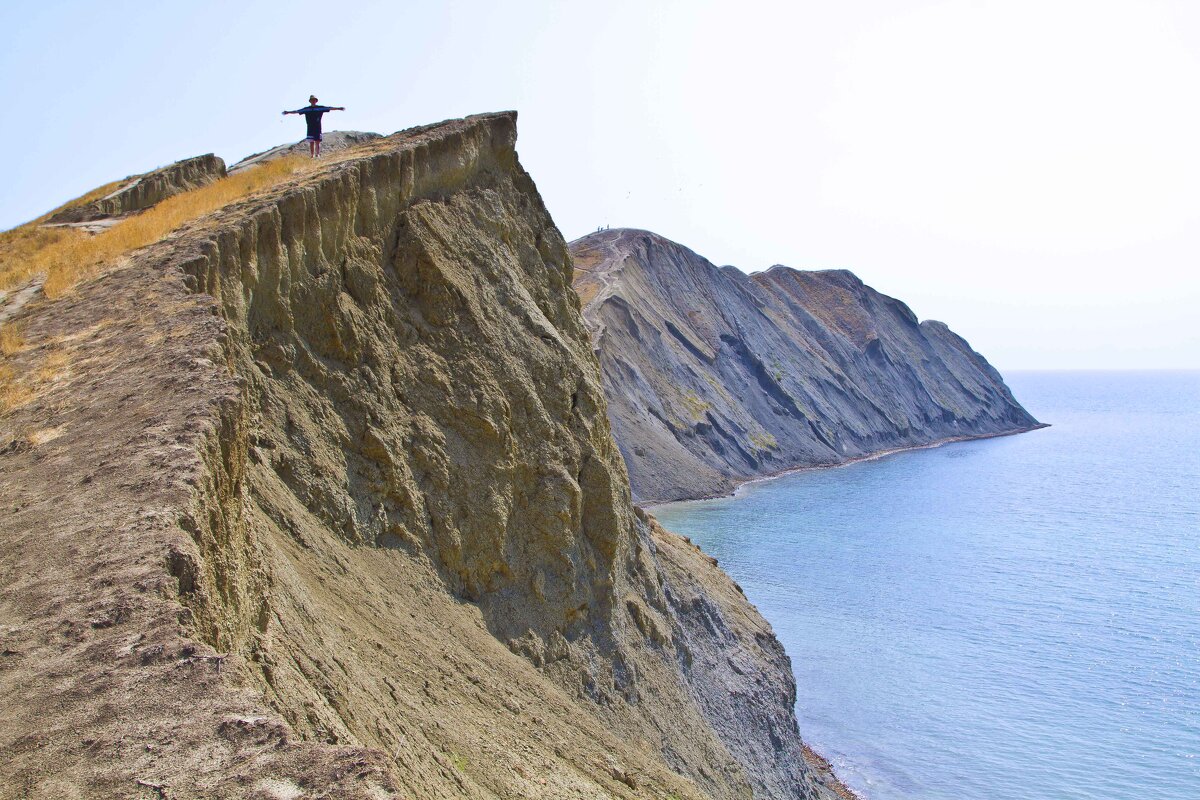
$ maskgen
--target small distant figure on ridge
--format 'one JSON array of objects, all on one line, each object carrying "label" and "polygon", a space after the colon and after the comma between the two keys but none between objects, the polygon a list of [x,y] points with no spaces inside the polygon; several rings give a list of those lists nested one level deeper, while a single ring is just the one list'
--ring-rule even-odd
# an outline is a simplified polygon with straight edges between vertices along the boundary
[{"label": "small distant figure on ridge", "polygon": [[295,114],[301,114],[305,116],[307,124],[307,133],[306,140],[309,144],[310,150],[310,157],[317,158],[320,154],[320,145],[322,138],[322,117],[325,112],[345,110],[345,107],[330,107],[318,105],[318,98],[311,95],[309,99],[310,105],[294,111],[283,111],[282,115]]}]

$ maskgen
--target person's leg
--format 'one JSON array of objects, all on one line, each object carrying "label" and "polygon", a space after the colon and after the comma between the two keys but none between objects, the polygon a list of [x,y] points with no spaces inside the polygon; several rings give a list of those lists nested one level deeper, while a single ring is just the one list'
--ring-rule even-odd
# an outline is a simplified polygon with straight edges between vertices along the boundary
[{"label": "person's leg", "polygon": [[321,144],[321,140],[317,139],[315,143],[315,157],[319,158],[320,156]]},{"label": "person's leg", "polygon": [[310,152],[310,158],[315,158],[316,156],[315,152],[316,142],[311,137],[308,141]]}]

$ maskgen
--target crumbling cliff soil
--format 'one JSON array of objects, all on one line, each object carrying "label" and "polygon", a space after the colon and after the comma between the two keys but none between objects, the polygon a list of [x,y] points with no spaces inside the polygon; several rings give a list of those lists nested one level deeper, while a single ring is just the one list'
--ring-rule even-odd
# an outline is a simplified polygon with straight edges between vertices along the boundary
[{"label": "crumbling cliff soil", "polygon": [[1013,397],[999,373],[942,322],[921,321],[901,302],[874,291],[847,270],[799,271],[780,266],[750,276],[733,267],[717,267],[685,247],[643,230],[606,230],[570,243],[576,266],[575,283],[599,357],[613,432],[628,467],[635,498],[646,503],[726,494],[740,481],[799,467],[828,466],[890,450],[1029,430],[1040,425]]},{"label": "crumbling cliff soil", "polygon": [[827,797],[832,790],[803,762],[789,662],[768,626],[714,562],[634,509],[624,466],[610,434],[598,369],[571,284],[571,256],[515,154],[515,113],[446,122],[362,144],[309,174],[193,223],[63,297],[30,304],[18,314],[23,343],[7,360],[34,388],[0,419],[0,798],[143,797],[672,798]]}]

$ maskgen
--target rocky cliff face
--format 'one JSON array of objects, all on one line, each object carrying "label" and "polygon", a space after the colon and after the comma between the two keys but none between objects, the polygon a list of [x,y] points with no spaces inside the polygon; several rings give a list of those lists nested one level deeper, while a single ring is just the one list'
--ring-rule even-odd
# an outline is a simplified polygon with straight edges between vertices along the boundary
[{"label": "rocky cliff face", "polygon": [[627,465],[636,499],[652,502],[728,493],[738,481],[795,467],[829,465],[894,448],[921,446],[952,439],[1014,433],[1039,425],[1016,401],[998,373],[960,337],[938,321],[920,322],[902,302],[876,292],[846,270],[803,272],[780,266],[750,276],[732,267],[719,268],[682,246],[646,231],[612,230],[589,235],[570,244],[576,267],[574,282],[598,353],[613,431]]},{"label": "rocky cliff face", "polygon": [[65,297],[21,310],[22,341],[6,358],[36,389],[0,418],[0,764],[0,797],[569,797],[825,797],[829,790],[801,759],[790,667],[768,626],[710,559],[633,508],[624,466],[611,438],[598,368],[571,285],[572,259],[515,152],[515,114],[495,114],[416,129],[364,144],[299,179],[199,220]]}]

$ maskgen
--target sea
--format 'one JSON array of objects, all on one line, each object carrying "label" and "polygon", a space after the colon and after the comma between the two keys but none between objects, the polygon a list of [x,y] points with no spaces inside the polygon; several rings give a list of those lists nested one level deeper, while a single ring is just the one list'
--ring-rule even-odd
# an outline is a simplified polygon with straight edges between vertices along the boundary
[{"label": "sea", "polygon": [[1051,427],[1014,436],[962,442],[746,484],[731,498],[660,505],[651,510],[667,528],[689,536],[722,564],[771,624],[790,656],[798,685],[797,715],[802,736],[864,800],[1200,799],[1200,372],[1015,372],[1005,376],[1019,402]]}]

